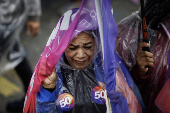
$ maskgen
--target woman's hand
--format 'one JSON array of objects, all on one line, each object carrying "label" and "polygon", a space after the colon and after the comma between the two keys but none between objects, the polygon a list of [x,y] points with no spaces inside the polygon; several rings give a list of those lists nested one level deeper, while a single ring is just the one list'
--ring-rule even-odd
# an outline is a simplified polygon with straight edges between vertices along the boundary
[{"label": "woman's hand", "polygon": [[41,83],[44,88],[55,88],[56,85],[57,75],[55,67],[52,73],[52,74],[42,81],[42,83]]},{"label": "woman's hand", "polygon": [[104,83],[100,82],[99,83],[100,87],[104,90],[106,90],[106,85]]},{"label": "woman's hand", "polygon": [[145,51],[142,51],[142,48],[145,47],[149,47],[150,49],[150,43],[143,42],[139,44],[136,56],[136,59],[139,71],[140,76],[144,76],[148,70],[149,69],[144,67],[146,66],[150,66],[153,67],[154,66],[153,63],[154,63],[153,54],[149,52]]}]

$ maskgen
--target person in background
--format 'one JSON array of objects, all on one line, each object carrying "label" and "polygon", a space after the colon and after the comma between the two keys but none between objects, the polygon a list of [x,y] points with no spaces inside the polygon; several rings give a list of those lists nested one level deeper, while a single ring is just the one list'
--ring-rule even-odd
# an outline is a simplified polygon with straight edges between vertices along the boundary
[{"label": "person in background", "polygon": [[[146,14],[146,19],[148,27],[147,31],[150,42],[149,43],[143,42],[142,41],[143,38],[141,24],[142,23],[140,15],[140,11],[138,11],[127,17],[120,22],[118,24],[118,34],[117,36],[115,50],[124,62],[128,68],[140,91],[146,108],[147,109],[147,113],[159,113],[161,112],[154,102],[157,96],[164,85],[164,84],[169,77],[168,72],[170,70],[168,66],[167,66],[169,63],[168,58],[170,57],[168,53],[170,45],[170,23],[169,25],[170,19],[170,15],[168,12],[166,13],[169,3],[165,3],[164,5],[160,5],[166,1],[157,1],[156,5],[151,5],[149,4],[153,2],[151,0],[147,0],[145,7],[146,8],[146,12],[150,12]],[[160,13],[152,11],[151,9],[153,9],[148,5],[152,6],[158,10],[156,11],[164,11]],[[148,47],[150,48],[150,52],[141,50],[144,47]],[[157,22],[158,23],[153,23],[153,22]],[[150,66],[148,67],[145,66]]]},{"label": "person in background", "polygon": [[[24,92],[26,93],[32,74],[32,71],[26,56],[25,50],[20,42],[20,34],[22,30],[26,23],[27,29],[27,34],[32,36],[30,37],[35,37],[38,33],[39,31],[40,23],[39,19],[41,15],[41,11],[40,0],[0,0],[0,73],[3,73],[11,69],[15,69],[15,70],[21,79],[24,85]],[[24,98],[20,100],[10,103],[7,104],[7,110],[15,112],[16,111],[22,111],[24,103]]]}]

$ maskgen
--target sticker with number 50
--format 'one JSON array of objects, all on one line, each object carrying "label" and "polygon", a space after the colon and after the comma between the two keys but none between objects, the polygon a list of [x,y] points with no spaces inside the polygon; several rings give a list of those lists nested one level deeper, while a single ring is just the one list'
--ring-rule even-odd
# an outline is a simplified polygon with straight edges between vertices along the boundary
[{"label": "sticker with number 50", "polygon": [[73,108],[74,104],[74,100],[73,96],[67,93],[62,93],[64,94],[59,95],[57,101],[57,107],[62,111],[68,111]]},{"label": "sticker with number 50", "polygon": [[100,90],[102,91],[96,91],[95,94],[95,99],[104,98],[104,90]]},{"label": "sticker with number 50", "polygon": [[69,97],[67,97],[61,100],[60,101],[60,105],[62,108],[67,107],[69,107],[71,103],[71,98]]},{"label": "sticker with number 50", "polygon": [[105,94],[104,95],[104,91],[100,86],[96,86],[95,89],[94,87],[91,93],[91,94],[93,101],[99,104],[104,104],[106,102],[104,98]]}]

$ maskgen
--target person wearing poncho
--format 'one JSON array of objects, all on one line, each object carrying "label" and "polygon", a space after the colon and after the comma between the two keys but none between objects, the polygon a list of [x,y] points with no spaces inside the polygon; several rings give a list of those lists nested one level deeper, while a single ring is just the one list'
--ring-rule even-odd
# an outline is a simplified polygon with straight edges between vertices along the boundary
[{"label": "person wearing poncho", "polygon": [[[103,23],[103,31],[100,26],[98,23],[100,19],[97,17],[98,11],[96,7],[95,1],[91,0],[83,0],[81,5],[79,9],[73,9],[66,12],[60,19],[53,31],[50,37],[38,63],[36,67],[33,75],[31,80],[29,89],[28,89],[25,101],[24,113],[45,112],[55,112],[60,113],[64,112],[77,113],[97,113],[95,112],[102,113],[108,112],[131,113],[142,113],[141,108],[136,97],[131,89],[129,89],[133,87],[133,82],[131,77],[128,71],[121,60],[118,56],[114,51],[114,44],[117,33],[116,25],[113,17],[111,11],[110,0],[106,0],[102,1],[103,6],[104,10],[103,14],[105,14],[103,22],[107,20],[107,24]],[[99,102],[94,99],[102,97],[102,100]],[[96,87],[100,88],[100,92],[95,92]],[[102,93],[104,90],[107,91],[107,95]],[[102,101],[105,99],[106,100],[106,104]],[[69,109],[70,105],[74,108]],[[103,40],[101,32],[103,32]],[[114,33],[109,31],[114,30]],[[68,96],[63,96],[64,93]],[[69,99],[72,97],[74,100]],[[104,47],[102,43],[104,43]]]},{"label": "person wearing poncho", "polygon": [[[47,105],[45,108],[42,107],[45,102],[54,102],[57,98],[57,94],[58,96],[61,92],[63,93],[67,93],[72,94],[75,100],[74,109],[71,110],[70,113],[75,112],[73,113],[78,113],[82,112],[87,113],[87,112],[92,113],[99,111],[103,113],[104,112],[106,112],[106,106],[105,104],[101,104],[101,105],[94,102],[93,101],[91,97],[91,92],[94,87],[99,85],[99,82],[102,86],[104,90],[105,89],[105,85],[97,80],[96,80],[95,76],[103,76],[98,73],[98,75],[94,74],[94,67],[95,67],[97,71],[101,71],[103,70],[98,70],[99,67],[94,66],[95,65],[99,66],[98,64],[94,64],[92,60],[94,55],[95,45],[96,45],[93,36],[90,35],[85,32],[82,32],[77,35],[77,37],[72,40],[69,44],[65,51],[65,53],[59,64],[59,61],[57,65],[61,64],[60,65],[60,67],[56,75],[56,71],[54,69],[52,76],[50,76],[43,81],[41,89],[39,93],[37,93],[37,112],[41,110],[38,109],[40,109],[45,112],[45,109],[49,108],[53,108],[51,104]],[[48,90],[49,90],[49,87],[51,91],[53,87],[55,89],[54,90],[51,94]],[[101,64],[101,61],[97,63]],[[46,101],[46,96],[48,96],[47,99]],[[63,83],[59,85],[58,83]],[[46,88],[47,90],[43,89]],[[58,68],[58,66],[55,67]],[[59,111],[58,108],[57,111]],[[51,82],[48,81],[50,80]],[[99,80],[102,81],[104,80]],[[60,89],[58,88],[61,87]],[[55,93],[60,93],[58,94]]]},{"label": "person wearing poncho", "polygon": [[[27,25],[27,32],[33,36],[33,37],[37,35],[39,31],[40,23],[39,18],[40,20],[41,12],[41,5],[40,0],[0,0],[0,75],[2,75],[8,71],[14,69],[22,81],[25,94],[27,91],[32,74],[32,70],[26,56],[26,52],[20,40],[20,35],[26,23]],[[24,97],[22,97],[22,99],[7,103],[7,105],[6,109],[13,112],[22,111],[24,102]]]},{"label": "person wearing poncho", "polygon": [[[104,83],[104,74],[102,64],[101,55],[101,46],[97,37],[97,30],[92,30],[94,31],[89,30],[91,31],[83,31],[76,35],[75,37],[68,45],[60,60],[55,67],[51,76],[47,77],[46,79],[42,81],[42,85],[40,90],[41,91],[37,93],[37,99],[36,112],[41,112],[39,111],[47,112],[52,111],[61,112],[61,109],[55,107],[57,104],[56,100],[61,94],[66,93],[70,94],[74,97],[75,101],[74,108],[66,112],[73,113],[81,113],[79,112],[88,113],[94,113],[98,112],[105,113],[106,111],[106,105],[104,104],[99,104],[94,102],[91,95],[93,88],[100,85],[103,90],[107,89]],[[119,66],[117,68],[116,85],[117,83],[116,90],[121,93],[127,98],[131,96],[132,100],[128,100],[129,102],[133,107],[129,109],[131,113],[136,112],[137,112],[138,106],[138,105],[133,106],[134,103],[138,103],[136,98],[133,93],[129,88],[125,79]],[[82,16],[81,14],[80,19]],[[75,10],[74,8],[73,11]],[[123,88],[126,87],[125,89]]]},{"label": "person wearing poncho", "polygon": [[[118,33],[116,41],[115,50],[120,57],[124,62],[130,71],[131,74],[133,78],[137,84],[142,96],[145,105],[148,113],[160,113],[160,106],[156,106],[155,104],[155,100],[160,91],[169,77],[169,69],[170,71],[169,64],[170,60],[169,58],[170,52],[168,53],[170,45],[170,34],[169,36],[170,28],[169,26],[170,18],[169,14],[162,18],[162,20],[158,23],[157,23],[160,27],[155,29],[148,27],[148,37],[150,41],[150,43],[149,44],[141,42],[142,40],[142,36],[140,12],[138,12],[138,11],[127,17],[120,22],[118,24]],[[167,104],[169,100],[163,99],[162,104],[161,110],[166,111],[166,110],[162,108],[168,108],[169,104]],[[142,51],[142,47],[150,47],[150,52]],[[147,65],[151,66],[149,69],[144,67]],[[165,95],[164,95],[165,98],[170,97]],[[165,7],[167,6],[163,6],[163,8]],[[160,16],[155,15],[158,17]],[[159,103],[159,101],[156,102]],[[149,20],[148,23],[149,25]]]}]

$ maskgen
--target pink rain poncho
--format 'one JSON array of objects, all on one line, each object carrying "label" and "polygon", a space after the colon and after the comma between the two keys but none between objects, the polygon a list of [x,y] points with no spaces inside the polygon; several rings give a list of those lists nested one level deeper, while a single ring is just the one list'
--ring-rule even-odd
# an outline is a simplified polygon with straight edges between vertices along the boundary
[{"label": "pink rain poncho", "polygon": [[[93,113],[95,112],[102,113],[106,112],[106,108],[111,107],[111,111],[117,113],[141,113],[142,111],[137,99],[132,90],[133,85],[133,81],[128,71],[118,55],[114,52],[116,36],[117,36],[117,28],[111,10],[112,9],[110,0],[83,0],[81,5],[79,9],[73,9],[66,12],[60,19],[53,31],[39,60],[36,67],[30,83],[25,100],[24,113],[46,112],[55,113],[62,113],[66,111],[72,113],[79,113],[81,112],[88,113],[86,112]],[[65,56],[64,52],[69,42],[78,35],[78,34],[83,31],[93,36],[95,40],[95,54],[90,64],[86,68],[79,70],[74,68],[69,65]],[[51,74],[54,68],[56,69],[57,77],[57,84],[55,89],[52,93],[47,91],[41,86],[41,82]],[[107,106],[106,105],[104,100],[108,98],[104,98],[103,91],[99,86],[99,82],[105,83],[106,87],[107,95],[111,104]],[[68,96],[62,96],[62,94],[66,94]]]}]

